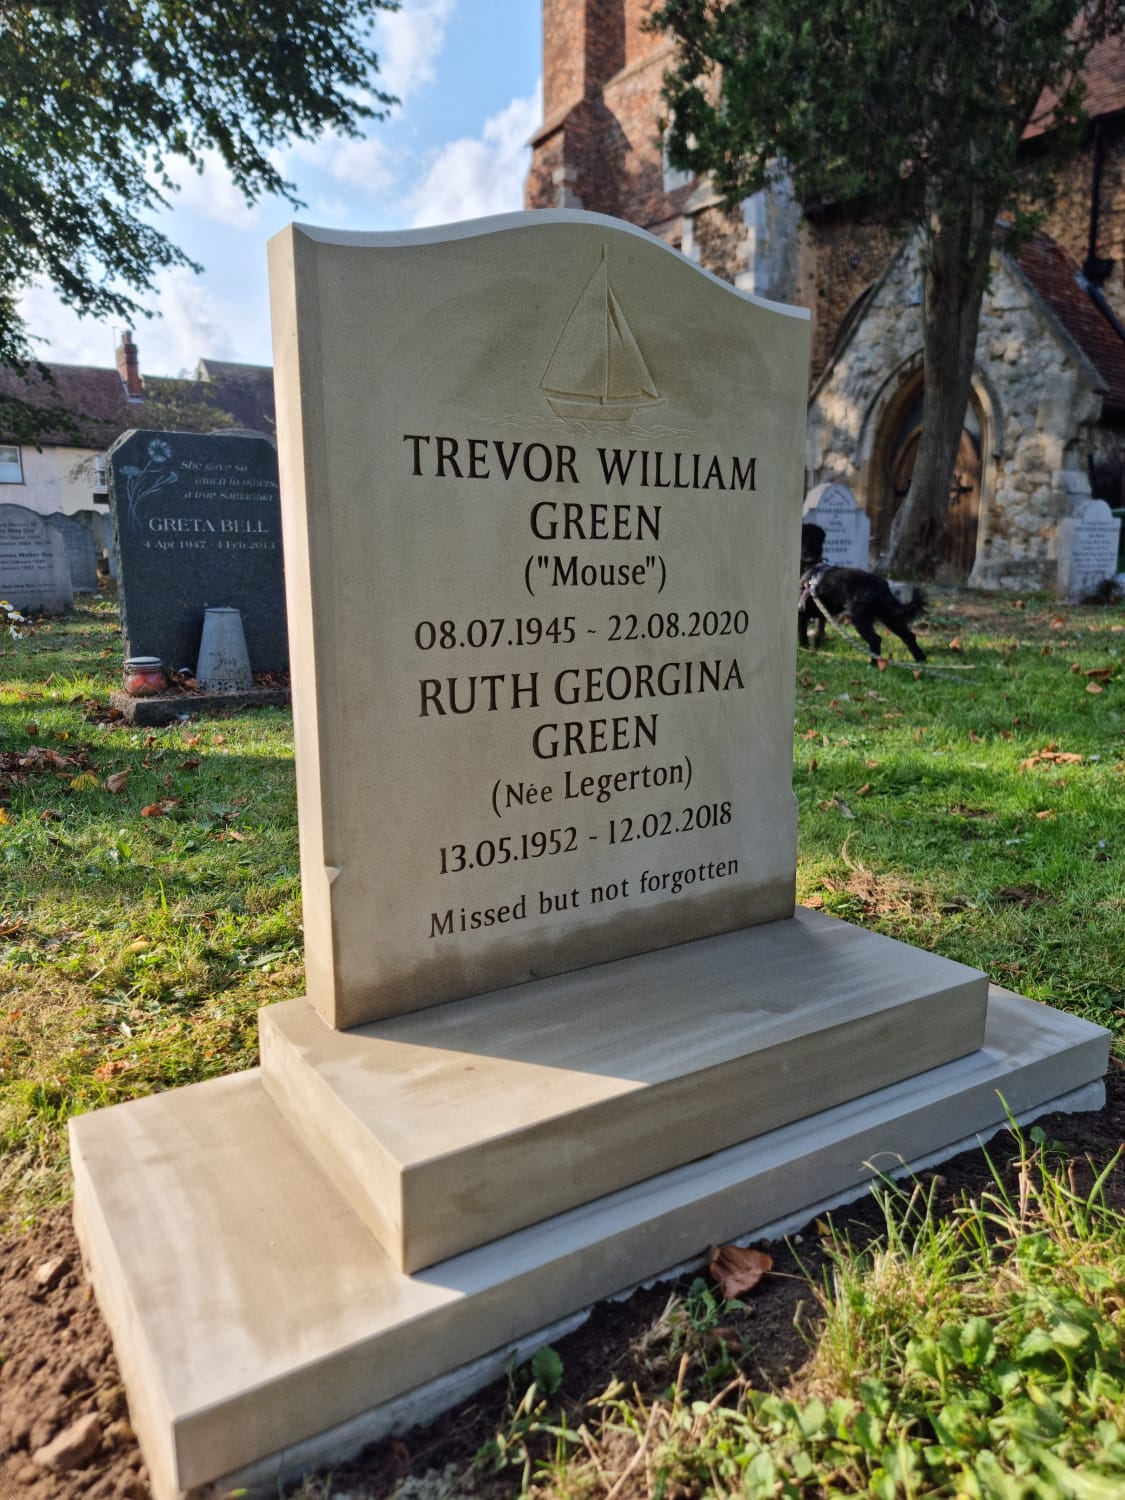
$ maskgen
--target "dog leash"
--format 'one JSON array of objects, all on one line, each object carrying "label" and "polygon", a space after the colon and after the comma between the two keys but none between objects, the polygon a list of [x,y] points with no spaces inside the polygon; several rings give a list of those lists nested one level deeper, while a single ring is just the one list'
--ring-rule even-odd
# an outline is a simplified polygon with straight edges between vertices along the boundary
[{"label": "dog leash", "polygon": [[975,664],[964,664],[941,667],[932,666],[928,663],[904,662],[874,656],[866,646],[858,645],[845,631],[838,620],[821,601],[816,591],[816,581],[818,574],[826,569],[823,564],[808,576],[803,588],[799,606],[807,599],[811,599],[817,610],[835,632],[849,647],[863,655],[868,662],[884,662],[887,667],[895,667],[912,671],[916,677],[925,672],[941,675],[950,672],[976,670]]}]

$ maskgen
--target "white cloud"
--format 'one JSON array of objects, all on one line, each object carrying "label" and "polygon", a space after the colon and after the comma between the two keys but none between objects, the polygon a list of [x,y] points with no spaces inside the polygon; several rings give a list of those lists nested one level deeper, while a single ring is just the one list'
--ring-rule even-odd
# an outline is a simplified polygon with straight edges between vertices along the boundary
[{"label": "white cloud", "polygon": [[47,363],[86,364],[105,367],[114,363],[115,332],[109,325],[88,318],[81,318],[71,309],[63,304],[48,285],[37,282],[30,287],[20,300],[19,311],[31,335],[41,341],[33,343],[33,352]]},{"label": "white cloud", "polygon": [[523,206],[523,187],[530,155],[526,142],[542,118],[539,91],[527,97],[514,99],[505,109],[485,122],[480,138],[464,138],[444,145],[432,156],[422,178],[406,199],[406,209],[415,227],[451,222],[517,210]]},{"label": "white cloud", "polygon": [[[205,282],[185,268],[177,267],[157,273],[155,295],[148,300],[160,315],[151,319],[138,318],[133,325],[142,376],[192,373],[201,357],[269,364],[271,356],[264,288],[257,307],[249,302],[234,306],[210,291]],[[20,309],[30,332],[44,340],[33,347],[45,362],[112,368],[115,362],[115,350],[124,327],[81,318],[62,304],[48,286],[37,282],[21,300]]]},{"label": "white cloud", "polygon": [[361,189],[368,195],[385,194],[393,184],[398,174],[395,152],[377,137],[346,139],[335,143],[323,164],[334,179]]},{"label": "white cloud", "polygon": [[375,43],[379,61],[379,86],[403,100],[412,92],[434,80],[436,61],[442,50],[446,26],[455,8],[456,0],[411,0],[401,11],[381,13],[376,33]]},{"label": "white cloud", "polygon": [[224,224],[237,230],[247,230],[256,226],[259,216],[259,205],[249,205],[232,179],[218,152],[208,149],[202,153],[203,171],[198,173],[184,158],[176,158],[168,162],[168,174],[179,190],[171,198],[172,206],[189,209],[210,220]]}]

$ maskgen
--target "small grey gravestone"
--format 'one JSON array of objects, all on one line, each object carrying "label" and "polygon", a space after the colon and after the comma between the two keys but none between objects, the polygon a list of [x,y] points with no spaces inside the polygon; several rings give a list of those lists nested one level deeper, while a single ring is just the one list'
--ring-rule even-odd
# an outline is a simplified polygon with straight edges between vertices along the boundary
[{"label": "small grey gravestone", "polygon": [[109,454],[110,487],[125,655],[157,655],[171,668],[195,667],[207,606],[233,607],[240,611],[253,670],[278,671],[289,667],[276,451],[266,436],[131,431],[116,442]]},{"label": "small grey gravestone", "polygon": [[114,568],[112,522],[109,512],[88,509],[73,513],[73,518],[86,528],[91,534],[94,544],[96,557],[100,560],[104,559],[112,577]]},{"label": "small grey gravestone", "polygon": [[832,565],[867,569],[869,560],[870,518],[858,507],[854,494],[848,486],[837,482],[817,486],[808,493],[804,503],[802,519],[804,523],[815,523],[825,530],[824,559]]},{"label": "small grey gravestone", "polygon": [[96,592],[98,588],[97,567],[97,551],[92,531],[76,518],[56,511],[45,518],[48,524],[63,536],[72,586],[75,592]]},{"label": "small grey gravestone", "polygon": [[24,612],[59,613],[73,606],[73,590],[64,539],[41,515],[23,506],[0,503],[0,597]]},{"label": "small grey gravestone", "polygon": [[1067,604],[1078,603],[1096,591],[1101,584],[1116,573],[1121,520],[1114,517],[1107,503],[1099,498],[1081,503],[1075,514],[1063,520],[1059,526],[1058,567],[1056,593],[1059,601]]}]

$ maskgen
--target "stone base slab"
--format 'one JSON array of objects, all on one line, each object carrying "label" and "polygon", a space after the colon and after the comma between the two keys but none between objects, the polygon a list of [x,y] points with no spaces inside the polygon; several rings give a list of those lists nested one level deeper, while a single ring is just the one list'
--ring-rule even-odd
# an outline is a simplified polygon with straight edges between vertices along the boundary
[{"label": "stone base slab", "polygon": [[253,707],[289,707],[291,691],[287,688],[274,689],[260,688],[245,691],[220,694],[187,693],[161,694],[144,697],[135,697],[123,691],[110,692],[110,707],[121,712],[124,721],[130,725],[153,727],[166,725],[182,718],[234,712]]},{"label": "stone base slab", "polygon": [[[313,1469],[343,1464],[383,1438],[429,1424],[513,1368],[528,1361],[539,1348],[558,1343],[585,1322],[593,1308],[588,1308],[530,1334],[338,1426],[245,1467],[194,1493],[201,1500],[228,1500],[235,1493],[243,1500],[275,1500],[281,1486],[299,1480]],[[870,1190],[865,1182],[737,1238],[739,1244],[775,1242],[808,1227],[810,1221],[855,1202]],[[1105,1106],[1105,1083],[1098,1080],[1012,1117],[1020,1127],[1048,1114],[1097,1112]],[[1007,1120],[925,1157],[898,1165],[884,1175],[894,1178],[908,1178],[944,1162],[964,1150],[974,1150],[1008,1128]],[[703,1253],[634,1284],[606,1300],[625,1300],[639,1287],[672,1280],[707,1266],[708,1254]]]},{"label": "stone base slab", "polygon": [[71,1121],[76,1224],[89,1272],[113,1338],[157,1500],[170,1500],[357,1418],[591,1303],[696,1256],[705,1245],[739,1238],[862,1183],[873,1171],[937,1154],[1004,1123],[1006,1111],[1024,1117],[1104,1075],[1110,1038],[1102,1028],[992,988],[984,1047],[975,1053],[598,1199],[413,1275],[400,1273],[271,1104],[257,1070],[98,1111]]},{"label": "stone base slab", "polygon": [[521,985],[340,1032],[331,1028],[305,999],[283,1002],[260,1011],[262,1083],[279,1109],[400,1270],[417,1271],[595,1198],[976,1051],[983,1040],[988,986],[984,973],[819,913],[800,909],[782,920]]}]

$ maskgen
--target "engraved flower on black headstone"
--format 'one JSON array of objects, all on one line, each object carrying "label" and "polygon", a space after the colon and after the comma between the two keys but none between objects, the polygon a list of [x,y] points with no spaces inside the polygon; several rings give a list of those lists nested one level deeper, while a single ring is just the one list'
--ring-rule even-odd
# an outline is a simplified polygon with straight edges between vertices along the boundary
[{"label": "engraved flower on black headstone", "polygon": [[147,446],[147,460],[143,468],[132,465],[123,465],[119,471],[125,478],[129,525],[138,525],[140,506],[159,490],[178,480],[177,471],[163,468],[171,458],[171,447],[164,439],[151,439]]}]

